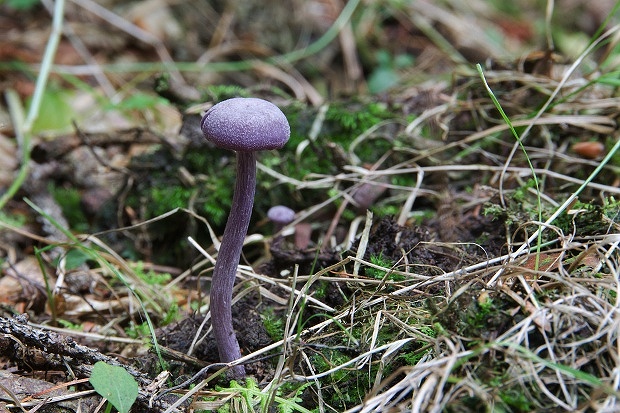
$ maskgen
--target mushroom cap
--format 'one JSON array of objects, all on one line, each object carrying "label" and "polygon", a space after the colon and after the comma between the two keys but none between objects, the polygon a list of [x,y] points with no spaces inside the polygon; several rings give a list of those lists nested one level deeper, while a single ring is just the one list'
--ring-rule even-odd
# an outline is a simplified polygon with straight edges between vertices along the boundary
[{"label": "mushroom cap", "polygon": [[267,213],[267,215],[270,220],[279,224],[285,225],[293,221],[295,217],[295,212],[291,209],[285,206],[279,205],[270,208]]},{"label": "mushroom cap", "polygon": [[290,136],[290,127],[286,117],[278,107],[266,100],[255,98],[232,98],[221,102],[215,105],[206,112],[201,121],[201,128],[206,139],[221,148],[237,151],[250,151],[269,150],[281,148],[288,140]]}]

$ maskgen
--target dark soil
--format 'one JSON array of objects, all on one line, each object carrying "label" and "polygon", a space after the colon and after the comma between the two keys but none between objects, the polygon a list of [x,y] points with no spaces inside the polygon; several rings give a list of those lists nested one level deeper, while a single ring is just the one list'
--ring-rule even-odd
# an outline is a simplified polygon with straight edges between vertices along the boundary
[{"label": "dark soil", "polygon": [[[219,360],[217,348],[211,331],[205,337],[205,332],[210,328],[209,322],[203,325],[204,315],[195,315],[159,329],[157,335],[159,344],[183,356],[175,362],[177,376],[187,375],[192,376],[207,364],[217,363]],[[240,345],[243,354],[248,354],[263,348],[272,343],[263,325],[261,318],[256,309],[256,297],[246,297],[233,305],[233,323]],[[271,369],[268,361],[256,360],[246,366],[247,373],[261,380],[267,377]],[[191,357],[185,357],[197,334],[200,334]]]}]

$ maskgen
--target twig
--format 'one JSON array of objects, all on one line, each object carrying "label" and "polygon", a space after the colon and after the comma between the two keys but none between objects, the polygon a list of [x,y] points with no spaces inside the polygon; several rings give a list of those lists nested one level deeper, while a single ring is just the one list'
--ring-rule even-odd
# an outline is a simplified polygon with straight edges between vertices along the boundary
[{"label": "twig", "polygon": [[[144,389],[151,384],[152,380],[129,366],[122,364],[117,360],[76,342],[71,337],[63,336],[53,332],[35,328],[27,324],[25,317],[19,316],[12,319],[0,317],[0,333],[15,339],[9,341],[9,345],[21,345],[38,349],[46,353],[60,356],[74,371],[83,377],[89,377],[94,364],[99,361],[115,366],[121,366],[136,379],[140,387],[138,402],[148,406],[150,395]],[[161,400],[158,405],[158,409],[164,409],[168,407],[168,401]],[[19,357],[28,353],[24,351],[15,351],[14,354]],[[21,343],[17,344],[16,340]]]}]

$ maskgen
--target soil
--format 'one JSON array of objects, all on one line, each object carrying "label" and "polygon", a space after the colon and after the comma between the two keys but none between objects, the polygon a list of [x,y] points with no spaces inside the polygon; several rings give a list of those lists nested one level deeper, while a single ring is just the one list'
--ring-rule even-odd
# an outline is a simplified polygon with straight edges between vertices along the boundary
[{"label": "soil", "polygon": [[[183,360],[177,360],[174,372],[180,376],[193,376],[204,366],[211,363],[217,363],[219,359],[217,349],[211,331],[205,335],[205,330],[209,329],[209,323],[204,324],[204,315],[194,315],[157,330],[157,336],[159,344],[179,354],[188,355],[192,358],[194,365],[187,363],[188,357],[183,356]],[[261,349],[272,343],[270,338],[265,329],[261,318],[257,311],[257,302],[256,297],[247,296],[232,306],[233,318],[233,323],[243,354],[248,354]],[[260,380],[267,378],[273,364],[264,360],[258,360],[246,366],[246,372]],[[189,350],[198,335],[193,353],[189,354]]]}]

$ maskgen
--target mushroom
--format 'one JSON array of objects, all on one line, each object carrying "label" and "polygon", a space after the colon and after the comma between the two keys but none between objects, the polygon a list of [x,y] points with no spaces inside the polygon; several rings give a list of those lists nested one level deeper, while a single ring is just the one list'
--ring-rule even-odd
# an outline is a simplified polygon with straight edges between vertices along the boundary
[{"label": "mushroom", "polygon": [[[230,214],[227,221],[212,278],[210,297],[210,308],[213,331],[221,362],[228,363],[241,358],[240,347],[233,328],[231,305],[233,288],[243,243],[248,229],[253,206],[256,183],[256,151],[277,149],[283,147],[290,137],[290,127],[285,116],[277,106],[265,100],[254,98],[233,98],[218,103],[206,112],[201,122],[201,129],[206,139],[221,148],[237,151],[236,181]],[[232,366],[231,378],[245,378],[245,370],[243,365]]]},{"label": "mushroom", "polygon": [[282,241],[282,237],[279,233],[285,226],[293,221],[295,217],[295,212],[291,209],[285,206],[281,205],[277,205],[270,208],[267,213],[267,217],[274,223],[274,233],[276,234],[273,240],[272,247],[278,247],[281,241]]}]

